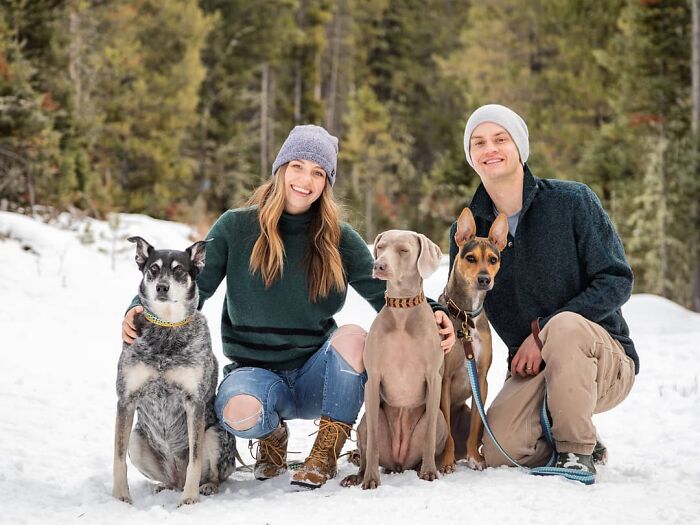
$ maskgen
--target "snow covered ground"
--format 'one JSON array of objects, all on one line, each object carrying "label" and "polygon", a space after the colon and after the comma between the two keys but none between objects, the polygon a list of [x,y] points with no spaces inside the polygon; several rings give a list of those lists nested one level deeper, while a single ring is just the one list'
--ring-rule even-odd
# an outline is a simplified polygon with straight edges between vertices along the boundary
[{"label": "snow covered ground", "polygon": [[[190,244],[188,227],[134,215],[121,215],[116,231],[99,221],[74,221],[66,216],[51,226],[12,213],[0,213],[0,524],[225,523],[237,524],[372,521],[382,523],[636,523],[641,524],[700,523],[700,418],[699,363],[700,316],[659,297],[636,294],[623,309],[641,358],[641,373],[629,398],[614,411],[596,416],[596,423],[610,450],[609,465],[599,468],[598,483],[589,487],[561,479],[531,477],[509,467],[475,472],[460,464],[456,473],[427,484],[412,472],[382,476],[382,486],[374,491],[340,487],[336,479],[314,492],[292,492],[287,476],[261,483],[246,472],[237,472],[214,497],[206,497],[195,506],[176,509],[178,494],[166,491],[152,496],[148,481],[130,465],[129,474],[133,507],[111,498],[116,363],[120,350],[120,320],[141,279],[133,259],[133,245],[123,240],[124,234],[141,235],[157,247],[183,249]],[[337,320],[370,326],[374,311],[352,292]],[[295,457],[302,459],[311,447],[313,422],[292,422],[290,450],[303,452]],[[220,350],[219,322],[223,288],[205,306],[219,363],[225,362]],[[498,340],[490,376],[491,396],[495,395],[505,373],[505,348]],[[425,285],[429,296],[436,297],[447,279],[445,263]],[[355,471],[353,466],[342,462],[340,477]],[[245,441],[238,442],[243,457],[249,459]],[[115,270],[111,269],[111,253],[115,253]]]}]

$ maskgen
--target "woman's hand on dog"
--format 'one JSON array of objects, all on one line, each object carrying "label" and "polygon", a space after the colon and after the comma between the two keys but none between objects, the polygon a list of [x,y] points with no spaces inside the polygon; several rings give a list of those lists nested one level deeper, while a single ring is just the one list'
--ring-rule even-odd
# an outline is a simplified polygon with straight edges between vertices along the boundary
[{"label": "woman's hand on dog", "polygon": [[[435,317],[438,327],[438,331],[441,337],[441,347],[445,353],[450,351],[455,342],[455,336],[452,323],[444,312],[439,310],[435,312]],[[135,325],[135,316],[139,313],[143,311],[143,307],[139,306],[135,306],[127,312],[122,323],[122,340],[128,344],[132,344],[135,339],[138,335]]]},{"label": "woman's hand on dog", "polygon": [[517,374],[523,377],[535,376],[539,374],[542,361],[541,352],[532,334],[530,334],[523,342],[513,358],[511,362],[511,375],[513,376]]},{"label": "woman's hand on dog", "polygon": [[444,353],[448,353],[452,348],[456,340],[453,326],[448,316],[442,310],[438,310],[434,312],[437,325],[438,325],[438,331],[442,339],[441,342],[441,347]]},{"label": "woman's hand on dog", "polygon": [[128,311],[123,320],[122,325],[122,337],[123,341],[130,345],[135,339],[138,335],[135,325],[135,316],[140,313],[144,310],[142,306],[135,306]]}]

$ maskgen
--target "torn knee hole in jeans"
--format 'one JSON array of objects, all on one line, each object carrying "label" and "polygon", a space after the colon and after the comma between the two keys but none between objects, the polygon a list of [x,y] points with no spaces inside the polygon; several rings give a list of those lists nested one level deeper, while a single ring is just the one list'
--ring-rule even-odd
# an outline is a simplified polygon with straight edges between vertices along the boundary
[{"label": "torn knee hole in jeans", "polygon": [[[225,417],[223,419],[226,424],[233,428],[237,430],[247,430],[251,428],[255,425],[262,415],[263,411],[262,406],[257,412],[249,416],[244,417],[244,418],[232,421]],[[255,417],[255,420],[251,425],[244,428],[238,428],[239,424],[249,421]]]},{"label": "torn knee hole in jeans", "polygon": [[347,360],[337,349],[333,348],[333,350],[338,358],[339,364],[339,371],[343,373],[347,373],[356,376],[360,376],[363,372],[358,372]]}]

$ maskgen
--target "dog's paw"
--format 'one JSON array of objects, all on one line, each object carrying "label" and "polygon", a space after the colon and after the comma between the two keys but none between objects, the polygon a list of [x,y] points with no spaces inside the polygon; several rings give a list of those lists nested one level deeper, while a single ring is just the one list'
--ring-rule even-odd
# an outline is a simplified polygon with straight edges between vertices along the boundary
[{"label": "dog's paw", "polygon": [[124,492],[124,490],[116,490],[116,488],[113,492],[113,497],[119,500],[120,501],[130,504],[134,503],[133,502],[129,492],[127,488]]},{"label": "dog's paw", "polygon": [[349,475],[344,478],[340,483],[341,486],[345,487],[349,487],[356,486],[362,482],[362,478],[363,477],[358,474],[352,474],[354,475]]},{"label": "dog's paw", "polygon": [[470,469],[480,471],[484,470],[486,467],[485,459],[481,455],[475,456],[477,457],[469,456],[467,458],[467,465]]},{"label": "dog's paw", "polygon": [[165,490],[173,490],[172,486],[161,483],[158,483],[151,486],[151,494],[156,495]]},{"label": "dog's paw", "polygon": [[183,506],[184,505],[191,505],[199,502],[199,498],[200,497],[197,496],[193,497],[183,497],[178,503],[177,507],[179,508]]},{"label": "dog's paw", "polygon": [[199,494],[206,496],[210,496],[219,492],[219,487],[218,483],[211,482],[200,485],[199,490]]},{"label": "dog's paw", "polygon": [[418,476],[422,479],[426,481],[433,481],[438,478],[437,470],[429,469],[422,469],[418,472]]},{"label": "dog's paw", "polygon": [[360,453],[359,449],[355,449],[351,451],[350,451],[347,456],[347,461],[357,467],[360,467]]},{"label": "dog's paw", "polygon": [[379,487],[381,483],[378,475],[365,475],[361,485],[363,490],[371,489],[375,489]]},{"label": "dog's paw", "polygon": [[440,467],[439,472],[442,474],[450,474],[455,472],[456,470],[456,463],[454,462],[449,464],[445,464]]}]

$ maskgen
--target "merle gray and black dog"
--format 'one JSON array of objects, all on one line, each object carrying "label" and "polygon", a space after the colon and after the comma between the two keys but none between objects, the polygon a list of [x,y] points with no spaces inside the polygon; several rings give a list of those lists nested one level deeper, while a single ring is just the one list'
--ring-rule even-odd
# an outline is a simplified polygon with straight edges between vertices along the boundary
[{"label": "merle gray and black dog", "polygon": [[[126,452],[141,473],[158,483],[154,490],[171,489],[184,490],[178,505],[197,503],[200,494],[209,495],[218,491],[219,484],[231,474],[235,467],[235,438],[218,426],[214,408],[214,399],[218,374],[217,361],[212,351],[209,330],[204,316],[197,310],[199,296],[195,279],[204,266],[206,241],[199,241],[183,251],[157,250],[140,237],[130,237],[129,241],[136,243],[136,262],[143,275],[138,294],[144,311],[135,318],[138,336],[131,345],[124,343],[118,365],[117,386],[118,401],[115,433],[113,497],[131,503],[127,477]],[[139,414],[132,433],[132,425],[135,411]]]}]

